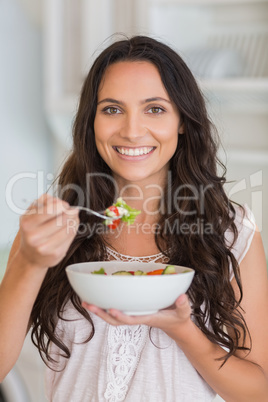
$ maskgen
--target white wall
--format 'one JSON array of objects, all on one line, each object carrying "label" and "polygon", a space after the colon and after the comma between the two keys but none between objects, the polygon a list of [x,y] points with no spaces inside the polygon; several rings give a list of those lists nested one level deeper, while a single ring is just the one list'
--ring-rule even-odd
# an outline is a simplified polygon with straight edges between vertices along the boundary
[{"label": "white wall", "polygon": [[0,46],[1,52],[0,75],[0,139],[1,143],[0,150],[0,188],[1,192],[0,201],[0,219],[1,223],[0,236],[0,248],[8,246],[12,241],[18,226],[18,212],[14,212],[14,207],[10,203],[11,199],[5,200],[5,190],[18,175],[29,175],[36,176],[39,170],[39,189],[35,178],[26,178],[16,181],[8,193],[17,206],[23,209],[26,205],[22,201],[23,197],[31,200],[46,189],[47,177],[51,166],[50,136],[46,124],[43,111],[42,64],[42,42],[40,26],[31,18],[18,0],[0,0]]}]

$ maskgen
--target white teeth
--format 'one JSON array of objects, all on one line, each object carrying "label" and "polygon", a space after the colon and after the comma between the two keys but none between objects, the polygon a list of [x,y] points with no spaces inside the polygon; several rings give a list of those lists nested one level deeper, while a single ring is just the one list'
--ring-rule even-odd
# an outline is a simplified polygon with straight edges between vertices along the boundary
[{"label": "white teeth", "polygon": [[149,147],[135,148],[122,148],[116,147],[116,149],[119,153],[123,155],[136,156],[145,155],[152,151],[153,147]]}]

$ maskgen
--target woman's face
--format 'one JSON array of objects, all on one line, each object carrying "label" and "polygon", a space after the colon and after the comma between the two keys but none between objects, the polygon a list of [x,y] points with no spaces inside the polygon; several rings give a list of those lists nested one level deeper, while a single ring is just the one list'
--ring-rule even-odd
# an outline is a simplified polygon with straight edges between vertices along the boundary
[{"label": "woman's face", "polygon": [[156,67],[151,63],[144,61],[131,62],[127,61],[110,65],[106,71],[99,87],[96,116],[94,126],[96,146],[100,155],[111,169],[115,178],[132,182],[140,182],[146,180],[155,183],[161,183],[166,176],[170,160],[176,150],[180,125],[180,116],[175,106],[171,101]]}]

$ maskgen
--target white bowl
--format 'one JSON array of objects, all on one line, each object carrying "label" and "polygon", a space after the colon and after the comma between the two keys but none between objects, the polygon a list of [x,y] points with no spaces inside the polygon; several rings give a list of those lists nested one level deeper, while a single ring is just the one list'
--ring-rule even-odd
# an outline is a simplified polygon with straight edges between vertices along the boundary
[{"label": "white bowl", "polygon": [[[153,314],[159,310],[171,306],[180,295],[186,292],[190,285],[194,276],[194,270],[181,266],[175,266],[176,274],[131,276],[125,275],[110,275],[114,272],[119,271],[135,271],[140,270],[147,272],[157,269],[165,268],[168,264],[112,261],[92,262],[79,263],[71,265],[66,268],[67,277],[72,287],[81,299],[89,304],[93,304],[104,309],[114,308],[122,311],[126,314],[133,315]],[[93,271],[98,270],[103,267],[108,275],[92,274]],[[187,269],[187,272],[182,272]]]}]

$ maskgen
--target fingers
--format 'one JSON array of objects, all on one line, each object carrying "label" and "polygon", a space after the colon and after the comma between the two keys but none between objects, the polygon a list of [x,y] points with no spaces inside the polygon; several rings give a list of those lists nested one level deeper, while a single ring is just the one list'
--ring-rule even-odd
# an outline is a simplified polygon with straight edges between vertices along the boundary
[{"label": "fingers", "polygon": [[[37,240],[36,238],[34,239],[36,247],[39,253],[46,254],[44,253],[52,254],[55,250],[59,250],[59,251],[64,248],[67,248],[68,246],[71,242],[74,236],[74,233],[73,235],[69,233],[68,234],[68,230],[65,226],[61,226],[57,231],[50,232],[52,233],[48,235],[47,234],[42,237],[38,236]],[[33,245],[33,240],[32,243]]]},{"label": "fingers", "polygon": [[149,325],[149,321],[151,320],[152,315],[136,315],[138,316],[124,314],[124,313],[118,310],[114,309],[109,309],[108,313],[117,323],[117,325]]},{"label": "fingers", "polygon": [[176,332],[179,326],[187,322],[190,318],[191,312],[191,308],[187,294],[184,294],[177,298],[172,308],[166,309],[161,310],[154,314],[148,315],[141,315],[135,316],[127,315],[120,311],[112,308],[106,311],[94,305],[83,302],[82,306],[91,312],[95,314],[104,320],[108,323],[112,325],[146,325],[159,328],[168,333]]},{"label": "fingers", "polygon": [[46,194],[44,194],[37,200],[30,205],[25,214],[21,216],[21,224],[25,226],[25,229],[29,229],[34,226],[38,225],[42,225],[43,223],[48,221],[66,212],[71,210],[71,209],[68,203],[64,201]]},{"label": "fingers", "polygon": [[175,302],[175,307],[180,308],[184,306],[188,303],[188,298],[186,294],[183,294],[179,296]]},{"label": "fingers", "polygon": [[94,305],[86,303],[87,302],[82,302],[82,306],[90,312],[96,315],[101,318],[109,324],[112,325],[121,325],[116,318],[117,317],[114,317],[110,314],[104,310]]},{"label": "fingers", "polygon": [[[33,217],[32,221],[22,222],[21,226],[23,229],[28,241],[31,246],[35,246],[37,247],[49,240],[55,240],[58,244],[57,237],[62,231],[65,236],[75,235],[78,227],[79,222],[78,213],[76,210],[71,210],[71,213],[63,212],[58,215],[54,216],[49,215],[48,217],[41,216],[40,219]],[[62,241],[62,235],[61,238]]]},{"label": "fingers", "polygon": [[79,210],[70,207],[68,203],[49,195],[45,194],[30,206],[25,214],[21,217],[20,226],[21,250],[23,254],[27,256],[28,260],[35,264],[47,267],[57,265],[66,254],[76,234],[79,224]]},{"label": "fingers", "polygon": [[148,315],[136,316],[127,315],[120,311],[115,309],[110,309],[106,311],[96,306],[91,304],[87,304],[86,302],[82,302],[82,306],[89,311],[94,314],[101,318],[111,325],[117,326],[122,325],[141,325],[143,324],[148,325],[148,320],[152,317]]},{"label": "fingers", "polygon": [[191,307],[190,305],[188,296],[185,294],[181,294],[177,299],[175,303],[175,307],[177,311],[177,313],[180,317],[180,319],[182,322],[188,320],[191,314]]}]

